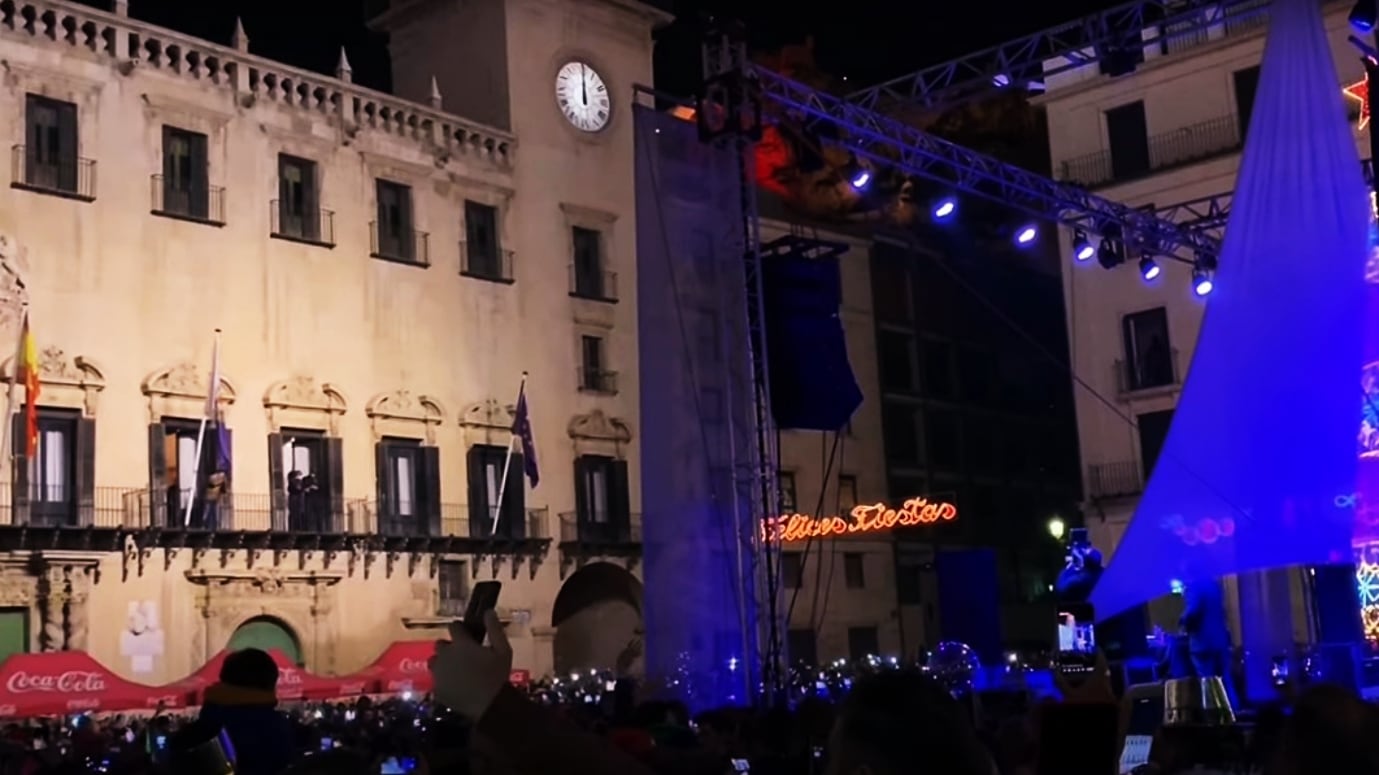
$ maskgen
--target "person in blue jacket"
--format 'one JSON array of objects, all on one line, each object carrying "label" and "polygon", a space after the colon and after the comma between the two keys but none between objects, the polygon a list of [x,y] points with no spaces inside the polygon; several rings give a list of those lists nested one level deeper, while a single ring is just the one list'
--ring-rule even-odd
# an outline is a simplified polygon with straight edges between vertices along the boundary
[{"label": "person in blue jacket", "polygon": [[222,665],[219,675],[219,682],[208,687],[199,719],[203,723],[223,729],[234,749],[232,753],[236,775],[280,775],[293,761],[296,754],[296,739],[294,730],[288,718],[277,710],[276,686],[279,674],[277,665],[269,654],[259,649],[249,648],[229,654]]}]

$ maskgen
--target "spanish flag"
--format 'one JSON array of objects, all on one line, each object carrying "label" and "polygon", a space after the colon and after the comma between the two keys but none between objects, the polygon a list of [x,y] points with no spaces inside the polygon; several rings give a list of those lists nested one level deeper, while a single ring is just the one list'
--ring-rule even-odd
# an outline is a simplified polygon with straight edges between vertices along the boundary
[{"label": "spanish flag", "polygon": [[40,390],[40,378],[37,346],[29,325],[29,319],[26,312],[23,322],[18,376],[23,382],[25,389],[25,438],[24,457],[33,458],[37,452],[38,434],[37,412]]}]

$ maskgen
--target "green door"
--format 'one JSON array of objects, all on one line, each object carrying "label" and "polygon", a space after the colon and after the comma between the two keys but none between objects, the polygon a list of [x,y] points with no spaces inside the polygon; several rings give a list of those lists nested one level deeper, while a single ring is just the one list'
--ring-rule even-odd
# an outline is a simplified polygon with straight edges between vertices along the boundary
[{"label": "green door", "polygon": [[29,636],[28,629],[29,611],[25,609],[0,609],[0,663],[13,654],[27,653],[29,649]]},{"label": "green door", "polygon": [[285,654],[294,664],[301,665],[302,661],[299,645],[296,638],[287,628],[275,621],[265,618],[251,620],[240,626],[231,637],[226,648],[232,651],[255,648],[267,651],[278,650]]}]

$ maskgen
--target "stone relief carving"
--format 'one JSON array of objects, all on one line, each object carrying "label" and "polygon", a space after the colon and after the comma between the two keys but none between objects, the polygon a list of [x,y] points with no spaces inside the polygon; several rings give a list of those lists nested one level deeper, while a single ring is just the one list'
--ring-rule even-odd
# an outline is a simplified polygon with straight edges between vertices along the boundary
[{"label": "stone relief carving", "polygon": [[203,586],[204,590],[195,597],[205,625],[194,637],[195,647],[208,652],[223,645],[240,625],[255,617],[270,616],[281,620],[296,632],[303,643],[312,642],[321,644],[325,666],[333,665],[335,639],[329,636],[332,627],[326,618],[333,612],[337,586],[344,574],[274,569],[257,569],[248,571],[187,571],[185,575],[191,583]]},{"label": "stone relief carving", "polygon": [[[98,394],[104,390],[106,382],[103,370],[91,360],[83,356],[70,356],[61,348],[49,346],[39,352],[40,381],[44,386],[79,391],[83,408],[87,416],[95,416]],[[15,378],[15,358],[11,355],[0,367],[4,382],[8,383]]]},{"label": "stone relief carving", "polygon": [[13,329],[17,334],[25,305],[28,303],[29,297],[23,278],[28,272],[27,252],[23,247],[6,235],[0,233],[0,329]]},{"label": "stone relief carving", "polygon": [[571,417],[567,430],[569,435],[573,440],[600,441],[621,444],[629,443],[633,437],[631,429],[627,422],[618,417],[609,417],[600,410],[596,409],[588,413]]},{"label": "stone relief carving", "polygon": [[265,391],[263,401],[271,429],[281,428],[283,415],[292,412],[316,413],[325,415],[329,431],[334,435],[338,435],[337,419],[347,411],[348,402],[342,391],[332,383],[318,383],[311,377],[298,375],[275,383]]},{"label": "stone relief carving", "polygon": [[0,575],[0,607],[15,608],[31,608],[35,603],[38,597],[38,580],[29,574],[17,571],[13,572],[7,571]]},{"label": "stone relief carving", "polygon": [[387,435],[385,430],[388,426],[401,423],[422,425],[427,443],[434,443],[434,429],[443,423],[446,413],[444,408],[438,399],[424,394],[418,395],[405,389],[377,394],[369,400],[365,408],[366,414],[370,419],[376,437]]},{"label": "stone relief carving", "polygon": [[493,399],[487,399],[467,405],[461,414],[459,424],[463,427],[480,429],[503,430],[512,428],[514,408],[503,404]]},{"label": "stone relief carving", "polygon": [[[192,362],[184,361],[171,366],[151,372],[141,383],[141,390],[148,399],[151,418],[154,422],[171,411],[176,402],[191,400],[205,402],[209,376]],[[237,392],[232,382],[222,373],[220,380],[219,401],[224,405],[233,405],[236,399]]]}]

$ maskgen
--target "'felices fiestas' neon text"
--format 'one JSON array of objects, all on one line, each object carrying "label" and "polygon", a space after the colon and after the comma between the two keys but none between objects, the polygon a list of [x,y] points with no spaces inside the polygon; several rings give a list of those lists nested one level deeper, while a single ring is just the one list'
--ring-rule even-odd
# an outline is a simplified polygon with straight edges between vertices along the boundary
[{"label": "'felices fiestas' neon text", "polygon": [[790,542],[879,531],[893,528],[951,521],[957,518],[957,507],[950,503],[929,501],[923,497],[906,500],[899,508],[892,508],[883,503],[855,506],[848,516],[815,517],[801,514],[784,515],[766,520],[763,525],[763,539]]}]

